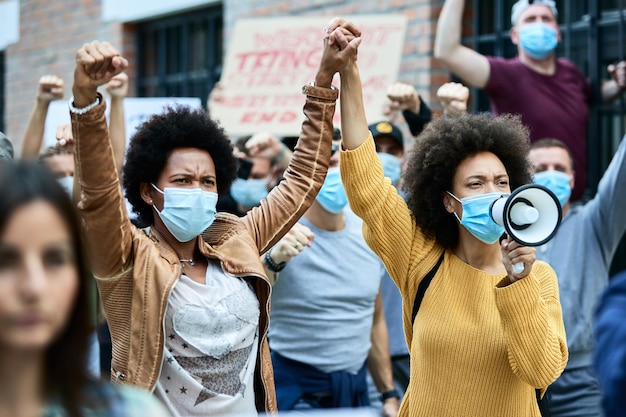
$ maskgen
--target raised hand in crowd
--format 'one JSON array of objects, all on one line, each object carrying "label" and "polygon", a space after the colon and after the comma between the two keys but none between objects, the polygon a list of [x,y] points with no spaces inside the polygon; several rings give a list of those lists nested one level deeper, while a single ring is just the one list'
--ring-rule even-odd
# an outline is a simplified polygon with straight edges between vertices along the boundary
[{"label": "raised hand in crowd", "polygon": [[74,100],[72,104],[76,108],[84,108],[93,103],[98,87],[107,83],[126,69],[128,65],[128,61],[108,42],[94,41],[83,46],[76,54],[76,64],[74,74],[74,81],[72,89]]},{"label": "raised hand in crowd", "polygon": [[122,72],[113,77],[105,86],[105,91],[110,95],[111,105],[109,120],[109,127],[116,165],[120,170],[123,163],[126,147],[126,130],[124,106],[124,99],[127,97],[129,89],[129,78],[126,72]]},{"label": "raised hand in crowd", "polygon": [[397,82],[388,87],[387,93],[387,97],[390,101],[389,107],[390,111],[400,111],[407,110],[417,114],[420,110],[420,106],[421,100],[416,90],[413,85]]},{"label": "raised hand in crowd", "polygon": [[72,152],[73,154],[74,148],[74,141],[72,133],[72,127],[70,122],[65,124],[60,124],[57,128],[55,135],[56,142],[55,146],[65,151]]},{"label": "raised hand in crowd", "polygon": [[129,78],[126,72],[122,72],[111,78],[111,80],[107,83],[105,87],[105,91],[111,96],[111,99],[122,99],[127,97],[129,89]]},{"label": "raised hand in crowd", "polygon": [[63,79],[57,76],[53,75],[45,75],[40,78],[37,99],[39,101],[48,103],[52,101],[62,99],[64,95],[64,83]]},{"label": "raised hand in crowd", "polygon": [[609,65],[607,69],[611,75],[612,79],[613,79],[617,82],[618,86],[622,89],[626,88],[626,61],[621,61],[618,63]]},{"label": "raised hand in crowd", "polygon": [[439,87],[436,94],[444,109],[444,116],[449,117],[456,117],[466,112],[467,110],[467,105],[469,97],[469,89],[461,83],[452,82],[448,82]]},{"label": "raised hand in crowd", "polygon": [[50,103],[55,100],[61,100],[64,96],[64,83],[63,79],[55,75],[45,75],[39,78],[36,100],[30,115],[22,141],[22,146],[21,157],[27,159],[35,159],[39,155],[43,141],[43,137],[45,128],[45,123]]},{"label": "raised hand in crowd", "polygon": [[246,142],[245,146],[248,150],[250,157],[268,158],[273,164],[278,164],[279,168],[286,169],[292,156],[291,150],[274,135],[268,132],[257,132]]}]

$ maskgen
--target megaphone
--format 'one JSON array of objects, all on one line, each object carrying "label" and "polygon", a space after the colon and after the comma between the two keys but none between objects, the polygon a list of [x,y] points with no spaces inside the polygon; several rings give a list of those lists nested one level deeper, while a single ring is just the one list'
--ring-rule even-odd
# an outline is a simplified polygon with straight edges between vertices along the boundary
[{"label": "megaphone", "polygon": [[[545,187],[537,184],[526,184],[514,190],[510,195],[501,197],[492,204],[490,212],[492,219],[498,224],[504,227],[508,235],[517,242],[525,246],[539,246],[550,240],[556,232],[560,224],[562,217],[561,207],[558,199],[554,193]],[[513,273],[521,273],[525,267],[522,262],[513,265]]]}]

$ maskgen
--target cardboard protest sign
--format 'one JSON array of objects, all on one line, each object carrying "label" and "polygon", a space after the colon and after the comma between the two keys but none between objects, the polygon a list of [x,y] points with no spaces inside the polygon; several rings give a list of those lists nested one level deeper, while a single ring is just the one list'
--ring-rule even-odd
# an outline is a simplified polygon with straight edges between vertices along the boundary
[{"label": "cardboard protest sign", "polygon": [[[241,19],[237,21],[229,46],[220,83],[222,87],[220,101],[211,106],[212,116],[218,119],[231,136],[246,135],[261,131],[266,131],[282,136],[298,136],[303,118],[302,109],[305,100],[300,87],[313,81],[321,59],[325,26],[330,19],[326,17],[281,17],[267,18]],[[359,26],[363,38],[358,57],[363,86],[363,93],[367,118],[372,121],[382,118],[382,110],[386,97],[387,87],[397,80],[405,36],[406,18],[402,15],[381,15],[372,16],[352,16],[347,18]],[[339,105],[334,121],[339,126]],[[337,78],[334,84],[340,85]]]}]

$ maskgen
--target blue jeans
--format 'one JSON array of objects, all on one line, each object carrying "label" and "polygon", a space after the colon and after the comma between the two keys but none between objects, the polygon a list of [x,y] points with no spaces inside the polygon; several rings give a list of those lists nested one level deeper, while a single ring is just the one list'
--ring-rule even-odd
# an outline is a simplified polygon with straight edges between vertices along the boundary
[{"label": "blue jeans", "polygon": [[565,370],[562,374],[548,389],[550,396],[549,400],[551,417],[603,417],[601,402],[602,398],[600,387],[593,368],[590,366],[569,370]]}]

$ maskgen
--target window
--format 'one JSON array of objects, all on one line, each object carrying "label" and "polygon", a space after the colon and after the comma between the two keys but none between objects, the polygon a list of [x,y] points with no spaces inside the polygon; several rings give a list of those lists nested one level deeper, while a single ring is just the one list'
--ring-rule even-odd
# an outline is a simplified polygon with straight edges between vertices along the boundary
[{"label": "window", "polygon": [[219,5],[182,14],[141,23],[137,27],[138,45],[138,96],[143,97],[199,97],[205,106],[208,94],[219,79],[222,62],[222,7]]},{"label": "window", "polygon": [[[573,61],[590,80],[594,88],[594,104],[590,110],[587,140],[588,164],[588,180],[593,192],[605,169],[608,165],[622,137],[626,133],[624,116],[626,108],[625,97],[608,104],[601,103],[600,82],[608,78],[607,65],[626,59],[626,12],[623,8],[625,4],[623,0],[555,0],[559,14],[558,19],[562,34],[562,41],[557,50],[557,55],[566,57]],[[463,43],[484,54],[511,57],[515,56],[517,52],[509,37],[511,7],[515,0],[496,2],[489,0],[466,0],[466,7],[471,12],[471,27],[465,27],[471,34],[463,39]],[[476,90],[471,93],[474,98],[471,111],[488,111],[490,102],[483,92]],[[623,240],[614,261],[613,272],[626,268],[626,240]]]}]

